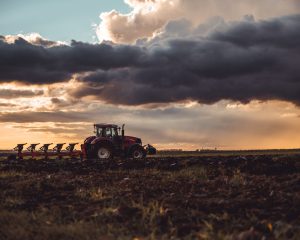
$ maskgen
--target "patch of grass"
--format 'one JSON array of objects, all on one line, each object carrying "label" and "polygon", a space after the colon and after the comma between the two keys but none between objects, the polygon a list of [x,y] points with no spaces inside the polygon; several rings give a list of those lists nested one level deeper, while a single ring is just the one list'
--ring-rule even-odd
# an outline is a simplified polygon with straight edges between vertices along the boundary
[{"label": "patch of grass", "polygon": [[240,171],[241,170],[236,170],[231,178],[229,178],[229,184],[234,187],[239,187],[244,186],[248,183],[247,182],[244,176]]},{"label": "patch of grass", "polygon": [[24,175],[24,173],[16,171],[0,171],[0,179],[3,178],[19,177]]},{"label": "patch of grass", "polygon": [[[163,218],[167,217],[168,209],[164,208],[163,204],[156,200],[145,203],[141,200],[140,202],[133,202],[132,206],[141,212],[141,219],[143,223],[144,227],[145,227],[152,230],[152,235],[157,235],[155,234],[161,233],[161,229],[165,227],[167,226],[162,226],[162,224],[168,225],[167,219]],[[164,219],[165,221],[162,220]]]},{"label": "patch of grass", "polygon": [[110,197],[106,195],[104,190],[99,187],[86,188],[80,187],[81,188],[77,188],[75,192],[75,195],[81,198],[91,200],[98,201],[96,200],[101,200],[105,199],[110,198]]},{"label": "patch of grass", "polygon": [[24,204],[24,199],[20,196],[7,196],[1,204],[3,204],[3,206],[10,208],[14,208],[23,204]]},{"label": "patch of grass", "polygon": [[169,178],[174,179],[183,179],[198,180],[203,181],[208,179],[207,170],[205,167],[199,166],[192,166],[194,167],[190,167],[182,169],[178,171],[171,172]]},{"label": "patch of grass", "polygon": [[0,238],[8,240],[22,240],[26,239],[37,240],[39,239],[48,240],[70,239],[75,240],[93,240],[97,235],[99,240],[102,235],[105,239],[105,236],[94,223],[90,222],[74,221],[76,222],[62,223],[58,224],[56,220],[52,217],[50,213],[46,214],[36,212],[34,213],[24,212],[26,211],[12,212],[2,210],[0,213]]}]

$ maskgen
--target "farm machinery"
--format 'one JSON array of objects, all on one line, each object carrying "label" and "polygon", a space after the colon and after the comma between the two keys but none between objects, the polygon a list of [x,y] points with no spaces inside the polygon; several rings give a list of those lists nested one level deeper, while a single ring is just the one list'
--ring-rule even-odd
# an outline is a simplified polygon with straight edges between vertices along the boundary
[{"label": "farm machinery", "polygon": [[17,144],[17,146],[12,150],[17,153],[14,155],[10,155],[9,158],[12,159],[16,158],[20,159],[24,159],[25,157],[29,157],[33,159],[37,158],[38,157],[43,157],[44,159],[48,159],[51,157],[55,157],[59,159],[62,159],[63,157],[78,158],[83,159],[83,156],[81,151],[77,150],[75,150],[75,146],[79,143],[71,143],[67,146],[65,150],[62,150],[65,143],[59,143],[52,149],[48,148],[54,143],[50,143],[44,144],[37,150],[36,148],[39,144],[40,143],[30,144],[24,151],[24,147],[27,143],[23,144]]},{"label": "farm machinery", "polygon": [[149,144],[143,146],[140,138],[129,136],[125,136],[124,124],[120,127],[113,124],[94,124],[94,135],[86,138],[81,146],[81,150],[76,150],[75,146],[80,143],[71,143],[63,150],[64,143],[57,143],[54,148],[50,149],[50,147],[53,143],[44,144],[37,150],[38,143],[31,144],[25,149],[26,144],[19,144],[13,149],[15,154],[9,156],[9,159],[23,159],[27,157],[32,158],[42,157],[46,159],[53,157],[60,159],[64,157],[86,159],[92,159],[107,160],[112,159],[117,156],[121,157],[137,159],[141,159],[145,158],[147,154],[152,155],[156,154],[156,149]]}]

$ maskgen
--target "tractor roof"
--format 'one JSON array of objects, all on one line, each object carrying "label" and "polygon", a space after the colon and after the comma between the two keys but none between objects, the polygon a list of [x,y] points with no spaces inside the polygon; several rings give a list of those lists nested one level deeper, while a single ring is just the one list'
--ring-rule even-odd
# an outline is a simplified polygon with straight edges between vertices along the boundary
[{"label": "tractor roof", "polygon": [[114,124],[111,124],[102,123],[98,124],[94,124],[95,127],[102,128],[117,128],[118,126]]}]

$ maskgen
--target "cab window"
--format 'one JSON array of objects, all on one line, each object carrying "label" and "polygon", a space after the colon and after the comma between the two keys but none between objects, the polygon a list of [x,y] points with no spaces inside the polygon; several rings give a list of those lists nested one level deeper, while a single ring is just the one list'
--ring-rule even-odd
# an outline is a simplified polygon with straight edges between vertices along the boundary
[{"label": "cab window", "polygon": [[108,137],[113,137],[118,136],[118,134],[117,129],[113,128],[106,128],[105,133],[107,138]]},{"label": "cab window", "polygon": [[106,137],[112,137],[112,129],[110,128],[106,128]]},{"label": "cab window", "polygon": [[99,137],[103,136],[103,129],[102,128],[98,128],[94,131],[96,131],[96,136]]}]

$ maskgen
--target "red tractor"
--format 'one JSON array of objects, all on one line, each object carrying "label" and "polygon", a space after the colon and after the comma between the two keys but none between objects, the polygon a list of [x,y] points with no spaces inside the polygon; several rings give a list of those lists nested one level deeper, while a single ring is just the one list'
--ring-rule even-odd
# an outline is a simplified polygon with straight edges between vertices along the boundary
[{"label": "red tractor", "polygon": [[156,154],[156,149],[152,146],[148,144],[148,145],[143,146],[140,138],[129,136],[125,136],[124,131],[124,123],[121,128],[116,125],[112,124],[94,124],[95,134],[94,136],[91,136],[85,139],[84,144],[81,145],[81,149],[84,157],[88,159],[94,159],[96,158],[102,160],[111,159],[115,156],[127,157],[135,159],[141,159],[145,158],[147,154],[151,155]]}]

